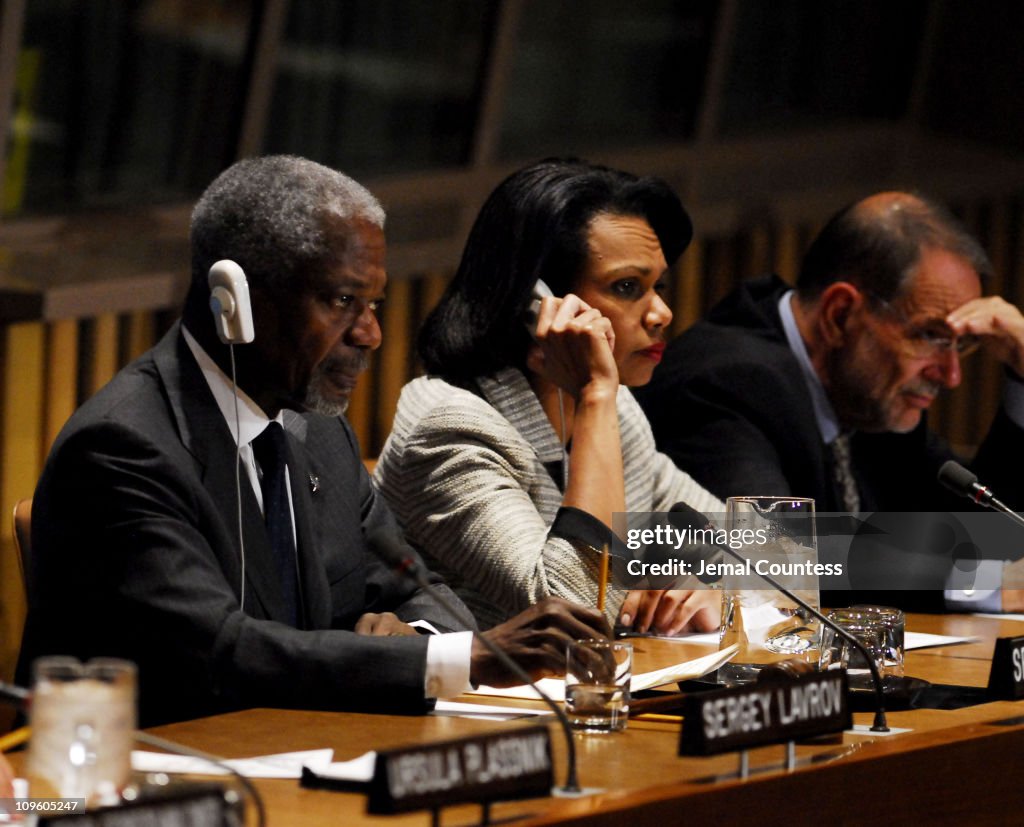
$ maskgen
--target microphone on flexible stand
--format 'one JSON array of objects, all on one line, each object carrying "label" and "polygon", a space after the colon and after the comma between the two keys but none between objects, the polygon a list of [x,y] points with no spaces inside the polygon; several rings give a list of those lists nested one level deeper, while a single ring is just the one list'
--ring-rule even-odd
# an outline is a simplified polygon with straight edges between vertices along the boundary
[{"label": "microphone on flexible stand", "polygon": [[[378,528],[367,536],[368,544],[385,563],[401,574],[411,579],[454,618],[458,618],[460,614],[448,599],[429,582],[424,568],[392,534]],[[555,714],[562,728],[567,746],[567,766],[565,783],[557,792],[575,796],[583,792],[578,781],[575,744],[569,721],[561,707],[544,692],[522,667],[486,637],[474,630],[473,634],[503,666],[526,684],[530,685]]]},{"label": "microphone on flexible stand", "polygon": [[[881,677],[876,663],[861,641],[777,581],[769,575],[752,570],[759,577],[844,639],[860,652],[869,666],[876,698],[876,710],[871,732],[888,732]],[[686,527],[698,531],[713,527],[711,521],[705,515],[683,502],[678,502],[670,508],[670,513],[680,514],[685,517]],[[726,554],[743,563],[748,561],[740,554],[727,546],[712,544],[715,550]]]},{"label": "microphone on flexible stand", "polygon": [[1024,526],[1024,518],[996,498],[990,488],[979,483],[976,475],[954,460],[949,460],[942,465],[938,473],[938,481],[943,485],[955,493],[971,500],[980,505],[999,512],[1010,518],[1019,525]]}]

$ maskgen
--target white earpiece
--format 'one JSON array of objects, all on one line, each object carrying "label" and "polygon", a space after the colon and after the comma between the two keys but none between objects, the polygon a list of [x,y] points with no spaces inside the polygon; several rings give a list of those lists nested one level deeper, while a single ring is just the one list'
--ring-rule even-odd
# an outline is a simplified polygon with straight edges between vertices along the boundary
[{"label": "white earpiece", "polygon": [[254,328],[248,286],[244,272],[238,264],[228,259],[223,259],[213,264],[208,274],[208,283],[211,290],[210,307],[213,314],[219,337],[225,344],[240,344],[253,342],[254,336]]}]

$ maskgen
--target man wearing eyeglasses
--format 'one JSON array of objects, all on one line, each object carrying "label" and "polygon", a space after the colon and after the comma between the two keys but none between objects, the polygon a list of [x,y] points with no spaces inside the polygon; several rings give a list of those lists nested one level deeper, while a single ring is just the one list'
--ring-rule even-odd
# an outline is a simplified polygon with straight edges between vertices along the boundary
[{"label": "man wearing eyeglasses", "polygon": [[1018,309],[997,296],[981,296],[992,267],[978,242],[941,206],[907,193],[887,191],[854,203],[834,215],[807,251],[795,291],[776,276],[748,281],[714,308],[709,315],[670,344],[651,384],[636,393],[650,420],[660,449],[718,496],[760,494],[813,496],[819,512],[967,510],[970,506],[942,489],[935,479],[940,465],[955,455],[926,425],[925,413],[941,392],[961,384],[961,361],[980,346],[1006,366],[1004,402],[972,465],[979,476],[1013,507],[1024,507],[1024,480],[1019,463],[1024,454],[1024,319]]}]

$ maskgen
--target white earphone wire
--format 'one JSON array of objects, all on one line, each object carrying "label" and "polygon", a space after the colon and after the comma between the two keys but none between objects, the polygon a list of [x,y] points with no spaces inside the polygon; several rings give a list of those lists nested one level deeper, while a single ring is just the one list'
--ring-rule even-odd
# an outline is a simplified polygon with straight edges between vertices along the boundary
[{"label": "white earphone wire", "polygon": [[241,458],[240,447],[240,420],[238,394],[235,363],[234,345],[232,342],[229,347],[231,366],[232,393],[234,401],[236,450],[235,479],[237,514],[237,523],[241,562],[240,591],[240,610],[244,612],[245,590],[245,558],[241,489],[240,478]]}]

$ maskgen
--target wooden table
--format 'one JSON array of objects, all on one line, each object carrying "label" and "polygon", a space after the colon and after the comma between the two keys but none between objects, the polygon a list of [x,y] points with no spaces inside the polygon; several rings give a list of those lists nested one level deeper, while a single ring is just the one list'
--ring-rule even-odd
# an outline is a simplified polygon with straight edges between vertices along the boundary
[{"label": "wooden table", "polygon": [[[548,798],[496,804],[493,819],[517,818],[516,824],[672,824],[699,818],[715,824],[864,824],[868,823],[959,824],[1003,824],[1024,822],[1024,780],[1019,761],[1024,752],[1024,702],[995,702],[954,711],[922,710],[889,713],[890,726],[912,728],[912,732],[888,737],[844,735],[840,744],[797,745],[798,769],[782,771],[783,747],[767,747],[751,752],[752,777],[742,782],[735,777],[736,755],[683,759],[676,756],[679,724],[633,720],[625,733],[607,736],[576,736],[581,784],[606,791],[577,800]],[[346,760],[370,750],[514,727],[519,724],[431,716],[413,717],[275,710],[253,710],[161,727],[155,733],[229,758],[332,746],[336,760]],[[906,659],[907,674],[939,683],[985,686],[995,637],[1024,634],[1024,623],[973,617],[910,615],[908,630],[978,637],[978,642],[909,652]],[[426,813],[384,818],[367,816],[362,795],[300,789],[296,781],[257,781],[267,805],[270,825],[430,824]],[[640,639],[636,642],[636,668],[642,671],[705,653],[710,647]],[[462,806],[444,810],[443,825],[466,825],[479,820],[479,807]],[[553,732],[557,780],[564,779],[564,750],[560,733]],[[855,714],[856,723],[870,724],[870,714]]]}]

